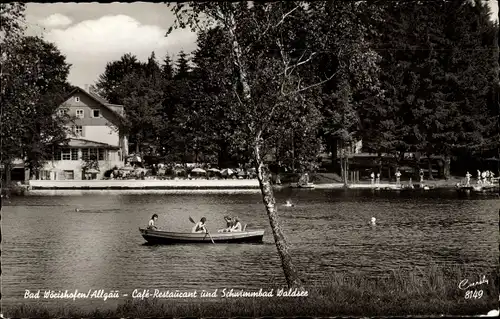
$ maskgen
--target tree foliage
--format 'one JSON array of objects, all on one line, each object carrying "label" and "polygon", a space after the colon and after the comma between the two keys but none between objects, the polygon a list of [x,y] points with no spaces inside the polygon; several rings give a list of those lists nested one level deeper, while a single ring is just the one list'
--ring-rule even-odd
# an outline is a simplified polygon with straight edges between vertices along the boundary
[{"label": "tree foliage", "polygon": [[[363,141],[372,151],[391,153],[417,152],[427,156],[440,155],[447,157],[484,148],[492,140],[488,138],[494,130],[494,117],[488,109],[488,102],[495,76],[493,65],[498,56],[493,49],[497,27],[491,23],[487,7],[480,1],[473,2],[465,1],[430,1],[423,5],[418,2],[394,2],[385,4],[382,11],[383,19],[369,21],[379,33],[373,39],[375,48],[382,55],[380,80],[383,94],[366,105],[360,115],[363,122]],[[444,172],[449,175],[449,168]]]},{"label": "tree foliage", "polygon": [[8,170],[14,159],[24,159],[27,167],[33,170],[40,168],[47,160],[51,159],[53,146],[65,143],[67,130],[66,125],[70,118],[66,115],[61,116],[55,115],[55,111],[71,88],[67,81],[70,66],[66,63],[65,58],[54,45],[36,37],[23,36],[24,5],[18,4],[1,4],[3,35],[1,69],[1,151],[2,163]]},{"label": "tree foliage", "polygon": [[123,104],[124,96],[119,94],[119,87],[126,76],[138,72],[142,72],[145,65],[140,63],[135,55],[128,53],[122,56],[120,60],[109,62],[107,64],[104,73],[100,75],[98,80],[95,86],[99,94],[105,98],[111,103],[116,104]]}]

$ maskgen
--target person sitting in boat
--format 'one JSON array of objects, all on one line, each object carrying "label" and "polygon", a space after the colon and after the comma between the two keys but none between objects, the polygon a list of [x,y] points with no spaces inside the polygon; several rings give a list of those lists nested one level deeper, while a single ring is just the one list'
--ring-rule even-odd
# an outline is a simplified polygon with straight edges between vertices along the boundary
[{"label": "person sitting in boat", "polygon": [[234,222],[231,216],[226,215],[225,217],[224,215],[224,219],[226,223],[226,228],[224,229],[219,230],[218,232],[230,232],[233,226],[234,226]]},{"label": "person sitting in boat", "polygon": [[158,229],[155,225],[155,223],[158,219],[158,215],[157,214],[153,214],[150,221],[149,222],[147,229],[153,230],[157,230]]},{"label": "person sitting in boat", "polygon": [[194,225],[192,229],[192,233],[202,233],[207,232],[206,225],[205,226],[206,218],[204,217],[202,217],[199,222]]},{"label": "person sitting in boat", "polygon": [[238,218],[236,216],[234,219],[234,224],[232,228],[231,227],[231,232],[240,231],[242,231],[242,225]]}]

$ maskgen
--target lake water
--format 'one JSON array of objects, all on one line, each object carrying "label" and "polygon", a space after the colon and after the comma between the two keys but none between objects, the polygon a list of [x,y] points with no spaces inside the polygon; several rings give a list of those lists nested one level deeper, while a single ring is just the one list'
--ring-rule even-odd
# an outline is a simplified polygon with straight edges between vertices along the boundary
[{"label": "lake water", "polygon": [[[227,288],[257,288],[286,284],[259,191],[214,193],[163,192],[77,191],[59,191],[47,196],[14,197],[2,207],[2,306],[34,302],[23,298],[26,289],[86,291],[90,289],[118,290],[130,294],[135,289],[181,290]],[[368,276],[385,275],[393,269],[444,263],[493,268],[498,262],[498,212],[500,201],[497,196],[460,196],[453,190],[403,193],[343,190],[289,190],[276,192],[278,203],[282,204],[289,198],[297,205],[292,208],[279,207],[279,214],[290,244],[293,260],[305,282],[320,281],[333,271],[348,272],[361,272]],[[237,216],[251,228],[265,228],[264,245],[238,244],[148,246],[138,231],[138,226],[145,226],[153,213],[160,215],[158,226],[173,231],[189,231],[192,225],[187,217],[198,219],[205,215],[212,232],[224,226],[223,216],[227,214]],[[72,304],[86,308],[112,306],[113,302],[78,300]],[[377,227],[368,225],[372,216],[377,218]],[[61,300],[46,301],[60,305]]]}]

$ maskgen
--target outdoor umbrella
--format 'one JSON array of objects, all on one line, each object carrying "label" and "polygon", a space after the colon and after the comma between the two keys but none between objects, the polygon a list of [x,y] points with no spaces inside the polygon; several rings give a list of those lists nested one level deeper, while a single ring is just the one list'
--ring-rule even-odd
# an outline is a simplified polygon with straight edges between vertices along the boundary
[{"label": "outdoor umbrella", "polygon": [[229,176],[234,174],[235,172],[231,169],[223,169],[221,172],[222,175]]},{"label": "outdoor umbrella", "polygon": [[192,170],[191,173],[206,174],[206,171],[200,168],[196,168]]},{"label": "outdoor umbrella", "polygon": [[207,170],[209,172],[220,173],[222,172],[218,169],[215,168],[211,168]]},{"label": "outdoor umbrella", "polygon": [[239,171],[238,174],[238,176],[245,176],[248,174],[246,172],[242,170],[243,171]]},{"label": "outdoor umbrella", "polygon": [[132,155],[129,157],[129,161],[132,162],[142,162],[142,160],[140,156],[138,155]]}]

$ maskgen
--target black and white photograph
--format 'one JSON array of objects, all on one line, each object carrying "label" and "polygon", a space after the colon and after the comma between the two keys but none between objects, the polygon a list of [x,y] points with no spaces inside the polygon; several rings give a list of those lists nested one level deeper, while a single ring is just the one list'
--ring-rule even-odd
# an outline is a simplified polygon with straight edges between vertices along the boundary
[{"label": "black and white photograph", "polygon": [[499,8],[496,0],[333,0],[329,1],[192,1],[170,2],[9,2],[0,4],[1,318],[116,318],[189,317],[193,318],[270,317],[498,317],[500,297],[500,95]]}]

